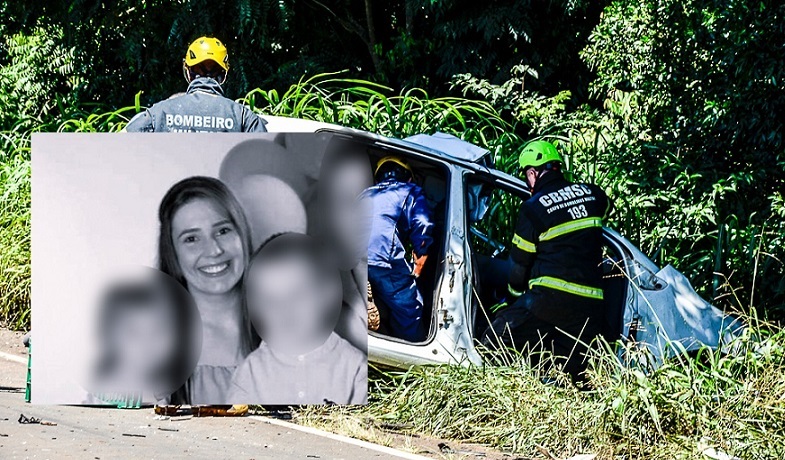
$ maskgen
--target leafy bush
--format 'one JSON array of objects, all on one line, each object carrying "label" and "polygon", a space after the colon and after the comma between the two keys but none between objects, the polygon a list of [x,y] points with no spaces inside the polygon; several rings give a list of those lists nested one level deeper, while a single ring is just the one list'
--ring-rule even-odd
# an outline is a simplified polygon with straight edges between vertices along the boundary
[{"label": "leafy bush", "polygon": [[[534,70],[520,66],[509,81],[497,84],[465,74],[454,78],[454,85],[471,97],[483,99],[517,122],[516,129],[524,139],[544,138],[555,142],[567,156],[568,169],[579,179],[594,182],[607,190],[617,209],[610,223],[663,266],[670,263],[687,275],[702,295],[711,299],[728,299],[727,308],[744,311],[750,305],[771,320],[785,319],[785,225],[778,211],[785,182],[785,145],[782,141],[783,118],[775,114],[785,113],[785,60],[772,58],[780,43],[754,31],[767,30],[785,40],[785,27],[779,19],[785,12],[785,6],[764,1],[755,7],[745,3],[657,0],[643,2],[620,0],[608,6],[581,56],[598,74],[591,86],[596,105],[570,108],[563,93],[550,97],[528,90],[527,83],[538,76]],[[514,166],[515,151],[505,152],[499,162],[504,167]],[[748,21],[749,27],[741,27],[739,21]]]},{"label": "leafy bush", "polygon": [[608,0],[594,1],[577,0],[543,1],[496,0],[493,8],[468,0],[398,0],[378,1],[212,0],[167,1],[157,0],[75,0],[60,2],[0,0],[0,35],[29,32],[41,23],[60,27],[65,34],[56,41],[66,49],[75,48],[75,74],[86,78],[80,100],[99,100],[115,108],[127,102],[139,88],[145,89],[145,104],[167,97],[184,84],[179,69],[188,44],[201,35],[217,36],[228,44],[232,69],[226,90],[234,98],[260,86],[285,90],[302,76],[348,68],[351,76],[386,83],[397,89],[417,87],[441,91],[454,74],[469,72],[497,81],[506,78],[511,67],[522,62],[541,71],[541,87],[553,88],[585,86],[590,74],[578,55]]},{"label": "leafy bush", "polygon": [[275,90],[257,89],[249,93],[242,101],[261,114],[300,118],[330,123],[399,138],[421,133],[448,132],[485,146],[501,137],[512,128],[488,102],[455,97],[431,97],[422,89],[412,89],[396,94],[389,88],[366,81],[336,78],[336,74],[323,74],[299,81],[281,95]]},{"label": "leafy bush", "polygon": [[[647,213],[661,222],[640,222],[640,243],[659,254],[659,263],[673,263],[695,281],[705,295],[729,294],[721,289],[724,279],[731,278],[742,290],[743,304],[753,304],[772,318],[782,317],[785,307],[785,292],[780,281],[785,275],[785,227],[776,213],[775,193],[785,187],[785,145],[782,137],[785,108],[785,65],[779,44],[785,39],[785,26],[781,20],[785,10],[782,2],[748,2],[650,0],[644,1],[613,1],[593,32],[583,56],[598,74],[592,85],[596,95],[605,99],[614,129],[609,132],[607,155],[619,158],[618,166],[630,180],[629,196],[642,197],[647,206]],[[762,277],[769,281],[762,283],[755,277]],[[630,101],[622,103],[619,94]]]},{"label": "leafy bush", "polygon": [[0,322],[17,329],[28,329],[30,320],[30,291],[31,287],[30,254],[30,207],[31,203],[30,186],[30,162],[24,155],[20,155],[0,164],[0,249],[0,275],[3,279],[0,283]]},{"label": "leafy bush", "polygon": [[58,103],[68,103],[73,90],[80,84],[80,79],[72,77],[74,53],[72,49],[63,48],[60,43],[63,37],[62,31],[54,27],[37,27],[31,34],[18,33],[13,35],[3,36],[0,57],[0,106],[4,107],[0,115],[0,130],[21,132],[32,129],[50,119],[56,111]]}]

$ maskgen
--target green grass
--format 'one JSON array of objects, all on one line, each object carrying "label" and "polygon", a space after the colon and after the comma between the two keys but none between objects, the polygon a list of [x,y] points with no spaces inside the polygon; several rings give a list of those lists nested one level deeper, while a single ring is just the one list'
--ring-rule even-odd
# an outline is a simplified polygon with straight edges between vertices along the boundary
[{"label": "green grass", "polygon": [[388,87],[366,81],[338,78],[339,73],[318,75],[303,79],[281,94],[274,90],[268,91],[257,88],[240,101],[262,114],[299,118],[336,124],[388,136],[400,138],[422,133],[446,132],[497,151],[521,140],[513,134],[514,128],[488,102],[457,97],[433,97],[417,87],[395,95]]},{"label": "green grass", "polygon": [[30,319],[30,206],[31,202],[30,179],[30,160],[21,154],[0,164],[0,249],[0,277],[0,320],[15,329],[24,329],[28,327]]},{"label": "green grass", "polygon": [[31,225],[31,181],[30,147],[32,134],[38,132],[116,132],[121,130],[130,117],[140,109],[138,104],[111,112],[99,104],[87,104],[83,106],[60,105],[60,118],[21,120],[10,128],[0,133],[0,235],[0,325],[16,330],[29,330],[31,317],[31,265],[30,261]]},{"label": "green grass", "polygon": [[436,366],[416,368],[404,373],[378,372],[371,377],[370,405],[358,408],[313,408],[299,411],[295,418],[301,423],[374,440],[383,439],[388,426],[402,427],[403,432],[483,444],[536,459],[539,445],[561,459],[584,453],[593,453],[604,459],[648,459],[707,458],[703,452],[712,449],[745,459],[784,458],[785,451],[785,332],[773,332],[767,327],[752,327],[751,333],[736,342],[737,353],[726,355],[706,349],[688,358],[674,359],[654,371],[622,365],[615,355],[600,347],[593,357],[588,380],[592,390],[581,391],[570,385],[546,385],[540,382],[545,370],[531,367],[524,356],[509,356],[506,365],[471,366]]}]

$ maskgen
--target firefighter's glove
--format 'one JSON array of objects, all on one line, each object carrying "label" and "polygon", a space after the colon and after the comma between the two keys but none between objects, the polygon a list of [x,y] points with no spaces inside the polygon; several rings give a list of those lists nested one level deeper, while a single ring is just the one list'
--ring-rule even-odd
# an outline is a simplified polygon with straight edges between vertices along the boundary
[{"label": "firefighter's glove", "polygon": [[428,255],[417,256],[416,253],[412,253],[414,264],[413,270],[412,272],[415,277],[419,277],[422,271],[427,260]]},{"label": "firefighter's glove", "polygon": [[490,307],[490,312],[494,314],[495,314],[509,306],[507,300],[502,300],[502,301]]}]

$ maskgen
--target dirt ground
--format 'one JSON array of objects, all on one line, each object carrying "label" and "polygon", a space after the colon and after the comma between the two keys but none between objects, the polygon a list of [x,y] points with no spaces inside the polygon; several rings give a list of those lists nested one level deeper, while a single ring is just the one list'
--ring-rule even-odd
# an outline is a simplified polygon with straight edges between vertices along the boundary
[{"label": "dirt ground", "polygon": [[473,444],[459,443],[454,441],[431,438],[423,436],[415,436],[392,433],[388,434],[393,437],[393,445],[400,449],[410,451],[426,457],[437,459],[460,460],[480,459],[489,460],[531,460],[527,458],[498,451],[482,446]]},{"label": "dirt ground", "polygon": [[14,360],[0,355],[0,389],[25,388],[26,368],[27,350],[22,343],[22,338],[25,333],[11,331],[0,328],[0,351],[18,359]]},{"label": "dirt ground", "polygon": [[0,350],[8,353],[12,353],[26,358],[27,354],[27,351],[22,342],[24,332],[11,331],[9,330],[0,328]]}]

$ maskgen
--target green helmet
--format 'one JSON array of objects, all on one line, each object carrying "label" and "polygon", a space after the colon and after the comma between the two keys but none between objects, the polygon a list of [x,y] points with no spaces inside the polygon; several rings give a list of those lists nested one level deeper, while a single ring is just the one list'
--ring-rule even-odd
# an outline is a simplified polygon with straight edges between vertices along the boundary
[{"label": "green helmet", "polygon": [[525,145],[519,156],[519,164],[522,169],[533,167],[537,168],[548,163],[555,163],[564,164],[563,159],[553,144],[549,142],[540,140],[530,142]]}]

